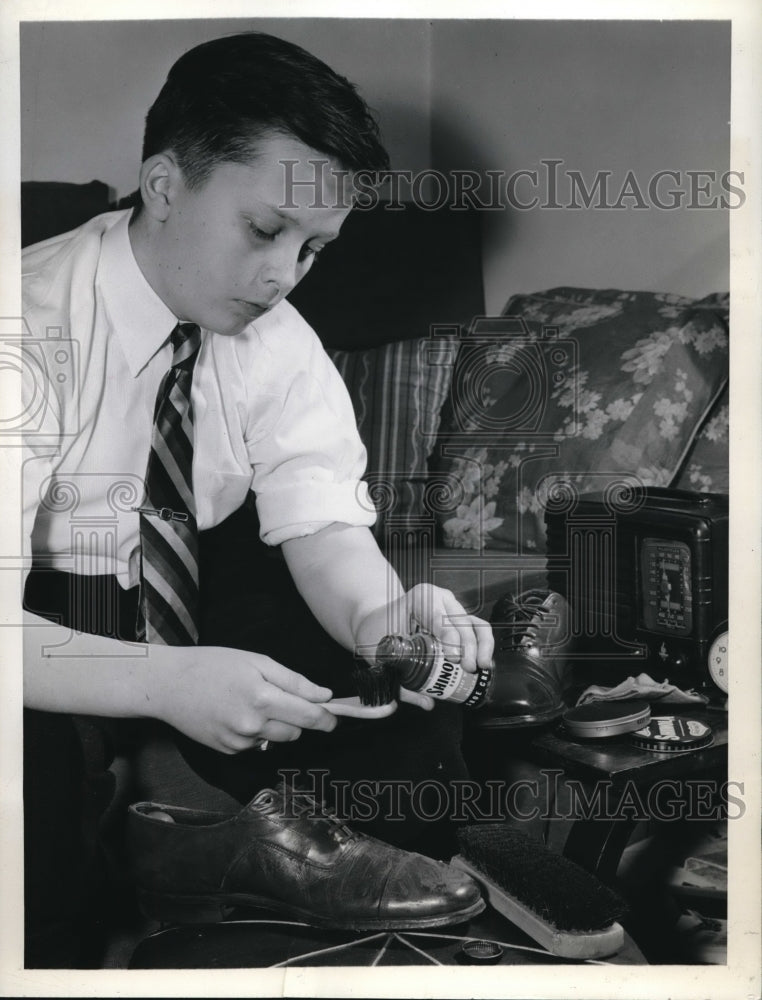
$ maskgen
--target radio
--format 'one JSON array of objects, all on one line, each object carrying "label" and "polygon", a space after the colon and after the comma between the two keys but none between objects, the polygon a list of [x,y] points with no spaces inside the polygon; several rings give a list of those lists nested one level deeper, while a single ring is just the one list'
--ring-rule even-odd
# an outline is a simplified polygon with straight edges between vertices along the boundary
[{"label": "radio", "polygon": [[658,681],[667,680],[680,687],[698,688],[716,696],[728,690],[728,497],[720,494],[703,494],[653,487],[610,489],[605,494],[573,497],[560,509],[546,510],[549,588],[562,594],[570,604],[575,678],[584,683],[615,684],[629,675],[645,672]]}]

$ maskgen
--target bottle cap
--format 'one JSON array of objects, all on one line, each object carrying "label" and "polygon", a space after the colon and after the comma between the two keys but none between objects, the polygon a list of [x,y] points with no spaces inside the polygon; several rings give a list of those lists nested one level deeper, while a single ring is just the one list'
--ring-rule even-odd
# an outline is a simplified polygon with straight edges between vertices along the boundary
[{"label": "bottle cap", "polygon": [[503,949],[497,942],[483,939],[466,941],[461,948],[460,956],[461,960],[464,964],[496,964],[500,961],[504,954]]}]

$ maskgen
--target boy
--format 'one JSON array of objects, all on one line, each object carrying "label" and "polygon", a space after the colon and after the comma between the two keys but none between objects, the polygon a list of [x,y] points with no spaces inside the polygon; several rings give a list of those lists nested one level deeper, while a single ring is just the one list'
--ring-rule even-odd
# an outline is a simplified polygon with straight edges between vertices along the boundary
[{"label": "boy", "polygon": [[[29,442],[33,458],[25,464],[24,498],[33,564],[25,586],[25,794],[27,869],[27,965],[84,964],[86,895],[80,882],[93,860],[81,847],[81,762],[70,716],[93,716],[121,740],[129,719],[159,720],[182,753],[182,777],[167,800],[173,805],[222,803],[242,836],[256,839],[260,850],[237,893],[319,923],[340,927],[350,913],[354,926],[431,926],[466,918],[482,906],[475,886],[431,861],[345,831],[325,844],[325,816],[280,823],[288,795],[255,795],[284,768],[325,768],[333,778],[464,778],[456,712],[414,713],[434,706],[430,698],[403,691],[401,709],[386,720],[341,723],[326,702],[351,692],[352,650],[370,651],[384,634],[415,619],[455,649],[467,671],[492,663],[492,632],[445,591],[422,585],[406,593],[369,533],[375,516],[361,480],[365,458],[346,391],[314,334],[285,299],[325,245],[337,237],[350,208],[345,185],[353,172],[388,166],[374,121],[352,86],[302,49],[263,34],[220,38],[189,51],[176,63],[146,120],[139,208],[97,217],[76,231],[31,248],[25,256],[25,318],[35,339],[56,328],[78,345],[80,377],[49,385],[45,423]],[[198,870],[215,851],[241,851],[241,842],[220,846],[219,824],[195,816],[197,839],[190,845],[180,813],[157,818],[141,807],[130,816],[141,855],[136,863],[145,905],[163,917],[169,895],[201,902],[201,883],[229,878],[224,867]],[[440,852],[430,830],[410,816],[402,823],[376,823],[383,838]],[[77,519],[102,520],[117,511],[119,524],[106,543],[75,529]],[[325,892],[306,862],[322,856],[333,881]],[[65,832],[52,847],[46,825],[54,818]],[[260,857],[271,847],[280,858],[271,871]],[[223,561],[220,540],[234,538]],[[47,655],[60,642],[67,658]]]}]

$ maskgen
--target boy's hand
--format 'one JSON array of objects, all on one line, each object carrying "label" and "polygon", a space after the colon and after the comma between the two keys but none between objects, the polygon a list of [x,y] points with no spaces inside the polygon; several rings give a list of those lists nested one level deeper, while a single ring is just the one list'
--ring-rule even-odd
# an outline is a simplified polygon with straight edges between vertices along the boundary
[{"label": "boy's hand", "polygon": [[[488,669],[493,665],[494,640],[492,629],[488,622],[468,613],[450,591],[428,584],[418,584],[396,601],[375,610],[364,619],[358,630],[357,646],[364,651],[373,649],[384,635],[392,633],[408,634],[420,627],[436,636],[442,644],[447,658],[458,663],[468,672],[474,672],[478,667]],[[433,698],[403,689],[401,699],[428,710],[434,706]]]},{"label": "boy's hand", "polygon": [[146,706],[147,713],[162,719],[191,738],[223,753],[232,754],[248,749],[260,738],[281,742],[297,740],[305,728],[332,731],[337,723],[336,717],[317,703],[330,700],[333,693],[264,655],[227,648],[225,647],[180,647],[170,669],[163,665],[156,670],[153,703]]}]

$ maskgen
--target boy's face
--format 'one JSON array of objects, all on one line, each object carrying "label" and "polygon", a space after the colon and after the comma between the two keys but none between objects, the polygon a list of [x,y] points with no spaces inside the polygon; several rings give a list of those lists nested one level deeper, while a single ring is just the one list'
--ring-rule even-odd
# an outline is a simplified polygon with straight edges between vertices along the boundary
[{"label": "boy's face", "polygon": [[[178,318],[222,334],[235,335],[285,297],[309,270],[319,250],[337,236],[350,208],[333,171],[340,167],[291,136],[273,135],[257,142],[258,154],[251,164],[221,163],[199,187],[189,190],[178,168],[170,171],[165,185],[166,201],[165,216],[153,230],[148,259],[150,280],[156,291]],[[298,161],[294,166],[284,166],[283,161]],[[319,159],[323,168],[308,163]]]}]

